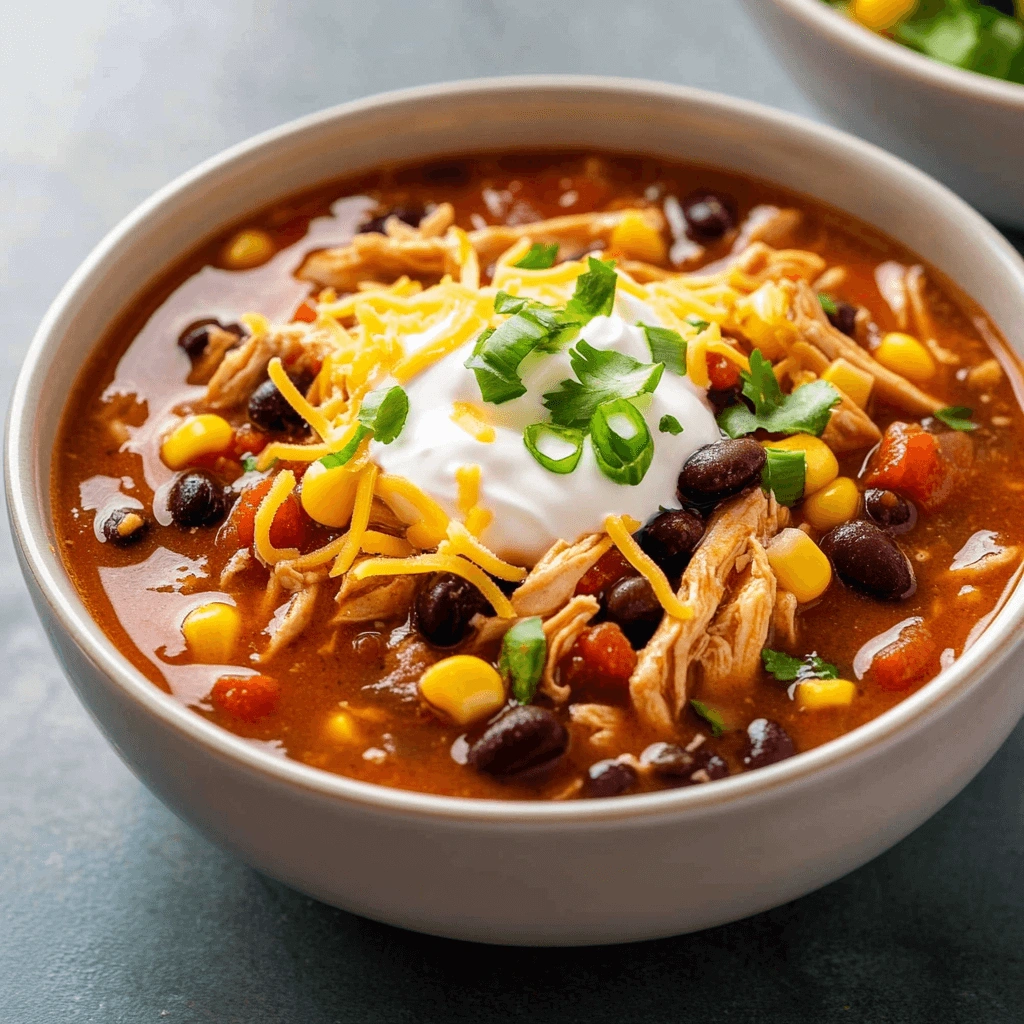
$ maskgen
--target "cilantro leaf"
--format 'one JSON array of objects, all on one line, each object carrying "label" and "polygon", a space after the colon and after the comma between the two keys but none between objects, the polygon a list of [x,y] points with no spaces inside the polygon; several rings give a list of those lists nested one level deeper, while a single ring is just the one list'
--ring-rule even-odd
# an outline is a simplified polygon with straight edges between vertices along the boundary
[{"label": "cilantro leaf", "polygon": [[583,325],[594,317],[600,315],[610,315],[613,309],[617,279],[614,260],[602,261],[592,257],[588,257],[588,271],[577,278],[574,294],[567,304],[566,313]]},{"label": "cilantro leaf", "polygon": [[935,412],[934,416],[953,430],[962,431],[973,431],[979,426],[971,420],[973,410],[967,407],[959,406],[941,408]]},{"label": "cilantro leaf", "polygon": [[535,616],[520,620],[507,631],[503,639],[499,660],[499,670],[506,683],[510,683],[513,696],[521,704],[527,704],[534,698],[545,665],[547,644],[540,616]]},{"label": "cilantro leaf", "polygon": [[324,456],[318,461],[328,468],[334,468],[346,465],[351,460],[363,439],[368,435],[372,433],[372,429],[360,422],[354,434],[342,449]]},{"label": "cilantro leaf", "polygon": [[720,713],[703,702],[695,699],[691,699],[690,704],[696,714],[706,721],[709,724],[713,737],[720,737],[724,732],[728,731],[727,727]]},{"label": "cilantro leaf", "polygon": [[686,375],[686,361],[687,343],[678,332],[667,328],[650,326],[642,323],[638,324],[643,330],[654,362],[661,362],[674,373],[681,376]]},{"label": "cilantro leaf", "polygon": [[769,361],[756,348],[750,356],[750,372],[742,371],[743,393],[754,405],[753,412],[746,404],[738,403],[726,408],[718,417],[718,425],[729,437],[738,438],[761,428],[771,433],[791,434],[802,433],[820,436],[828,423],[832,408],[842,400],[839,392],[831,383],[821,380],[815,380],[798,388],[788,395],[783,395]]},{"label": "cilantro leaf", "polygon": [[571,366],[578,379],[568,379],[561,382],[558,390],[543,394],[543,403],[551,412],[552,420],[558,425],[586,429],[599,406],[615,399],[629,399],[654,391],[660,381],[665,366],[661,363],[645,364],[614,350],[598,350],[581,338],[570,353]]},{"label": "cilantro leaf", "polygon": [[256,471],[258,462],[257,458],[250,453],[246,453],[241,457],[241,462],[243,469],[246,473]]},{"label": "cilantro leaf", "polygon": [[366,395],[361,402],[357,417],[360,423],[373,431],[375,439],[384,444],[389,444],[397,438],[404,427],[409,409],[409,402],[407,394],[401,386],[395,385],[388,388],[379,388]]},{"label": "cilantro leaf", "polygon": [[659,432],[668,433],[673,435],[677,435],[683,432],[683,427],[675,417],[669,414],[664,414],[659,421]]},{"label": "cilantro leaf", "polygon": [[835,679],[839,677],[839,672],[836,666],[823,660],[815,653],[799,658],[791,656],[783,652],[765,648],[762,652],[762,660],[766,671],[774,676],[776,680],[786,682],[808,679]]},{"label": "cilantro leaf", "polygon": [[542,243],[534,243],[529,250],[519,261],[514,264],[515,268],[536,270],[549,268],[553,266],[557,258],[559,247],[557,243],[546,245]]},{"label": "cilantro leaf", "polygon": [[694,314],[692,314],[685,317],[685,322],[694,327],[698,334],[707,329],[711,324],[707,321],[702,319]]}]

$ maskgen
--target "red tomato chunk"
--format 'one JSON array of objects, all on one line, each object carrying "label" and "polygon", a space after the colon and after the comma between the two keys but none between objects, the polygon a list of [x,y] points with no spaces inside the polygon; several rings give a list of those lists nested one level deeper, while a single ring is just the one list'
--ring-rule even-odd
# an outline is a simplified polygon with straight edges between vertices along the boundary
[{"label": "red tomato chunk", "polygon": [[604,681],[627,681],[636,667],[637,655],[619,626],[615,623],[605,622],[584,631],[573,646],[572,655],[580,659],[587,674]]},{"label": "red tomato chunk", "polygon": [[719,390],[728,390],[736,386],[740,378],[740,369],[734,362],[721,355],[709,355],[707,359],[707,366],[711,389]]},{"label": "red tomato chunk", "polygon": [[273,713],[276,708],[280,694],[280,684],[273,677],[262,675],[246,677],[220,677],[210,692],[210,700],[216,710],[243,722],[252,723]]},{"label": "red tomato chunk", "polygon": [[[306,539],[308,518],[294,495],[289,495],[276,513],[270,529],[270,542],[277,548],[302,548]],[[260,504],[272,486],[272,477],[244,490],[236,504],[232,517],[238,537],[239,544],[243,547],[250,547],[254,540],[256,514]]]},{"label": "red tomato chunk", "polygon": [[875,655],[869,671],[870,678],[883,690],[897,692],[907,689],[912,683],[938,670],[937,657],[938,649],[930,631],[923,623],[910,624],[902,630],[898,638]]},{"label": "red tomato chunk", "polygon": [[634,575],[635,571],[618,549],[613,547],[600,558],[584,575],[576,586],[575,593],[579,595],[600,595],[608,586],[627,575]]}]

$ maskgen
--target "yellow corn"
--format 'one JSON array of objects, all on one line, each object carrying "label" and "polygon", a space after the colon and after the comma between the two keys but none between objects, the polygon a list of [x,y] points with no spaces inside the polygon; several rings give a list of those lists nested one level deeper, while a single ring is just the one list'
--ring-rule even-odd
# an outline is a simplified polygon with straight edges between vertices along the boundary
[{"label": "yellow corn", "polygon": [[667,257],[666,246],[660,234],[647,220],[643,215],[637,212],[627,212],[613,229],[610,238],[610,248],[618,251],[631,258],[652,263],[660,263],[665,261]]},{"label": "yellow corn", "polygon": [[350,744],[358,742],[360,738],[359,728],[352,714],[344,710],[339,710],[331,715],[327,720],[325,727],[325,734],[331,740],[340,744]]},{"label": "yellow corn", "polygon": [[505,704],[506,698],[504,685],[498,672],[488,663],[477,657],[466,655],[455,655],[439,661],[426,670],[419,683],[420,696],[432,707],[443,713],[459,725],[464,726],[491,716]]},{"label": "yellow corn", "polygon": [[809,536],[799,529],[787,528],[776,535],[767,547],[767,555],[772,569],[782,589],[792,592],[801,604],[814,600],[823,594],[831,582],[832,571],[828,559]]},{"label": "yellow corn", "polygon": [[902,19],[911,13],[916,5],[917,0],[854,0],[853,7],[854,17],[865,26],[876,31],[881,31],[892,28]]},{"label": "yellow corn", "polygon": [[229,662],[234,652],[241,629],[241,617],[236,607],[220,602],[212,602],[193,609],[184,619],[181,629],[190,653],[197,662],[209,664],[225,664]]},{"label": "yellow corn", "polygon": [[831,383],[841,391],[862,409],[866,408],[873,387],[874,379],[872,375],[840,357],[834,360],[822,374],[822,379]]},{"label": "yellow corn", "polygon": [[805,496],[813,494],[837,478],[839,471],[838,461],[828,445],[816,437],[806,434],[797,434],[779,441],[765,442],[766,447],[790,451],[804,451],[806,474],[804,492]]},{"label": "yellow corn", "polygon": [[246,229],[235,234],[227,244],[223,252],[223,262],[230,269],[248,269],[263,264],[274,255],[274,245],[272,239],[266,232],[256,229]]},{"label": "yellow corn", "polygon": [[313,520],[331,528],[340,528],[347,525],[351,518],[360,477],[358,473],[353,473],[345,466],[327,468],[318,460],[308,468],[303,477],[300,497],[303,508]]},{"label": "yellow corn", "polygon": [[818,530],[825,532],[854,518],[858,511],[860,496],[855,481],[847,477],[839,477],[807,498],[802,505],[802,512],[809,523]]},{"label": "yellow corn", "polygon": [[926,382],[934,376],[936,371],[936,363],[928,349],[919,341],[910,335],[900,332],[891,332],[886,334],[873,354],[876,360],[887,368],[916,383]]},{"label": "yellow corn", "polygon": [[818,680],[806,680],[798,684],[796,691],[799,706],[804,709],[813,710],[849,705],[856,694],[856,685],[850,681],[839,679],[822,679]]},{"label": "yellow corn", "polygon": [[181,470],[202,456],[226,451],[232,442],[233,428],[220,416],[213,414],[203,414],[186,417],[165,439],[161,447],[161,456],[165,464],[173,470]]}]

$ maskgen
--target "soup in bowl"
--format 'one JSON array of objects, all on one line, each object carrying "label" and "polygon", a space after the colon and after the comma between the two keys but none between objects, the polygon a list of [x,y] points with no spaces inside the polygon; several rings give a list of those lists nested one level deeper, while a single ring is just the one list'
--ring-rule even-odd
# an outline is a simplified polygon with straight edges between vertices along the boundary
[{"label": "soup in bowl", "polygon": [[[1019,261],[978,216],[916,171],[837,133],[733,101],[658,86],[531,80],[422,90],[327,113],[230,153],[158,197],[92,258],[55,307],[31,354],[12,410],[11,511],[37,602],[77,687],[129,762],[172,807],[261,868],[331,902],[389,921],[463,937],[526,942],[610,941],[698,928],[770,905],[840,874],[898,838],[965,783],[1019,716],[1020,690],[1003,667],[1015,624],[1022,532],[1011,509],[1020,486],[1018,366],[1002,337],[1023,294]],[[623,880],[617,858],[641,844],[651,869]],[[518,133],[511,152],[509,123],[482,118],[504,89]],[[704,882],[664,900],[664,885],[697,866]]]}]

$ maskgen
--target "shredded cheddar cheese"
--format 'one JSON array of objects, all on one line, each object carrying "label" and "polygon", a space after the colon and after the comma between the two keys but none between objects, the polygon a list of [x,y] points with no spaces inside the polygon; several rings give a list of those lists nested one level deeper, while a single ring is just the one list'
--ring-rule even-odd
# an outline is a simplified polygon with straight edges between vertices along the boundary
[{"label": "shredded cheddar cheese", "polygon": [[377,476],[379,471],[375,464],[371,463],[362,470],[357,488],[350,526],[344,543],[341,547],[330,573],[332,578],[342,575],[350,569],[361,548],[369,521]]},{"label": "shredded cheddar cheese", "polygon": [[496,438],[496,432],[494,427],[486,421],[484,411],[471,402],[457,401],[453,403],[452,421],[474,439],[482,443],[493,443]]},{"label": "shredded cheddar cheese", "polygon": [[296,548],[276,549],[270,539],[270,532],[276,513],[295,488],[296,479],[292,470],[283,470],[275,476],[270,489],[259,505],[255,516],[254,527],[254,544],[257,555],[264,564],[273,565],[281,561],[295,559],[301,554]]},{"label": "shredded cheddar cheese", "polygon": [[364,533],[360,549],[365,553],[393,557],[407,557],[413,555],[415,550],[408,542],[399,537],[368,529]]},{"label": "shredded cheddar cheese", "polygon": [[647,579],[666,613],[676,619],[687,620],[693,617],[693,609],[679,599],[672,589],[664,572],[639,546],[631,534],[640,525],[627,517],[611,515],[605,519],[605,530],[625,559],[642,575]]},{"label": "shredded cheddar cheese", "polygon": [[406,536],[412,544],[421,549],[433,549],[446,538],[449,521],[449,516],[436,501],[407,479],[389,474],[383,474],[377,479],[376,494],[401,520],[409,525]]},{"label": "shredded cheddar cheese", "polygon": [[510,582],[521,582],[528,574],[526,569],[515,566],[501,559],[473,536],[463,524],[453,521],[448,524],[447,541],[440,546],[439,552],[464,556],[478,565],[491,575]]}]

